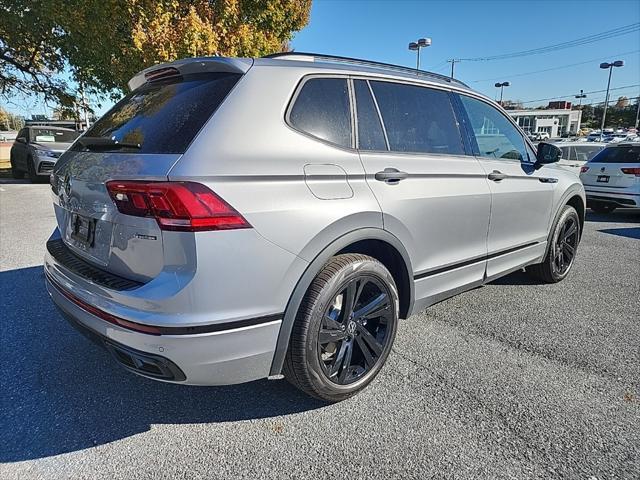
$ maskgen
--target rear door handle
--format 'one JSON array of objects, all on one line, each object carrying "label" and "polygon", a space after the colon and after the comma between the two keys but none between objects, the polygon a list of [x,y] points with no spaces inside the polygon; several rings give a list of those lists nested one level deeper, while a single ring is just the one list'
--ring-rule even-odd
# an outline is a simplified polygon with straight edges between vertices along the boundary
[{"label": "rear door handle", "polygon": [[498,182],[508,177],[507,176],[507,175],[502,173],[502,172],[495,170],[492,173],[488,174],[488,179],[494,181]]},{"label": "rear door handle", "polygon": [[410,175],[406,172],[403,172],[391,167],[387,167],[382,171],[375,173],[375,179],[379,181],[383,181],[386,183],[394,185],[398,183],[402,180],[407,178]]}]

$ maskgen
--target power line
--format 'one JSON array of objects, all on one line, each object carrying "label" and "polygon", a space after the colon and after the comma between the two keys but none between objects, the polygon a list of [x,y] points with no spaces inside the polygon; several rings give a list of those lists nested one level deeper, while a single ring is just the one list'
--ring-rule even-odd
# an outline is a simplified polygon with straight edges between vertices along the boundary
[{"label": "power line", "polygon": [[469,81],[466,83],[478,83],[482,82],[489,81],[499,80],[506,77],[511,78],[520,77],[539,73],[551,71],[568,68],[575,66],[581,65],[614,57],[624,55],[640,52],[640,50],[635,50],[631,51],[612,54],[607,56],[566,65],[555,67],[539,70],[515,74],[510,74],[502,75],[498,77]]},{"label": "power line", "polygon": [[[574,97],[575,93],[572,94],[561,96],[545,98],[533,100],[518,102],[519,103],[525,104],[538,102],[551,100],[555,100]],[[614,88],[610,88],[609,91],[621,90],[625,89],[634,88],[640,86],[640,84],[633,84],[635,85],[630,85],[619,87]],[[605,90],[599,90],[595,91],[583,92],[585,94],[590,94],[606,92],[606,88]]]},{"label": "power line", "polygon": [[551,52],[596,42],[629,34],[640,30],[640,22],[623,26],[603,32],[549,46],[517,52],[514,52],[491,56],[484,57],[466,58],[456,59],[456,61],[488,61],[508,59]]}]

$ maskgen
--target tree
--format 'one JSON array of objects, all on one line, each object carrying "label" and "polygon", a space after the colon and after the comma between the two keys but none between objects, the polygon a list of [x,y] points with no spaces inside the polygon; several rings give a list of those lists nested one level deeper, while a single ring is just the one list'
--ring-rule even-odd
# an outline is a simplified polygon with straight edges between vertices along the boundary
[{"label": "tree", "polygon": [[221,55],[226,56],[259,56],[280,51],[286,47],[293,34],[307,24],[312,0],[5,0],[0,1],[0,94],[6,97],[16,92],[35,93],[66,108],[73,108],[80,86],[89,94],[108,94],[115,98],[125,91],[128,80],[137,72],[154,64],[191,56]]},{"label": "tree", "polygon": [[9,115],[1,106],[0,109],[0,130],[9,130],[10,128],[10,120]]}]

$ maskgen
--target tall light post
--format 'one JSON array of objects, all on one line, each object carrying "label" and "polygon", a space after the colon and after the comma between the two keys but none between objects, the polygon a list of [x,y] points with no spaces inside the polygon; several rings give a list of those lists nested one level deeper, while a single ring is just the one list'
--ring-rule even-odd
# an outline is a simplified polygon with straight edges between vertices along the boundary
[{"label": "tall light post", "polygon": [[613,67],[620,67],[624,66],[624,61],[620,60],[615,61],[610,63],[605,62],[600,64],[600,69],[609,69],[608,81],[607,86],[605,102],[604,106],[602,119],[600,133],[600,140],[602,140],[606,117],[607,109],[609,101],[609,94],[612,72]]},{"label": "tall light post", "polygon": [[410,42],[408,48],[412,51],[417,51],[417,59],[416,70],[419,71],[420,69],[420,50],[427,47],[431,46],[432,42],[431,38],[421,38],[414,42]]},{"label": "tall light post", "polygon": [[503,91],[504,87],[506,87],[510,86],[510,82],[506,81],[505,82],[501,82],[495,83],[495,87],[498,88],[500,88],[500,100],[499,102],[502,107],[503,103]]},{"label": "tall light post", "polygon": [[575,95],[576,100],[577,99],[579,99],[579,109],[581,109],[581,105],[582,99],[587,97],[587,95],[583,93],[583,91],[581,88],[580,93],[581,94]]}]

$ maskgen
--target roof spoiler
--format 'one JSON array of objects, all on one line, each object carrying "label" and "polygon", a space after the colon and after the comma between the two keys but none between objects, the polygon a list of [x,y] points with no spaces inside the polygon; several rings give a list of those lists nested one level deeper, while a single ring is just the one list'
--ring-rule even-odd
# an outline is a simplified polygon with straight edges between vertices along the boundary
[{"label": "roof spoiler", "polygon": [[155,65],[139,72],[128,83],[130,90],[135,90],[147,82],[168,76],[210,72],[223,72],[244,74],[250,69],[253,64],[253,59],[248,58],[206,57],[198,57],[179,60],[169,63]]}]

